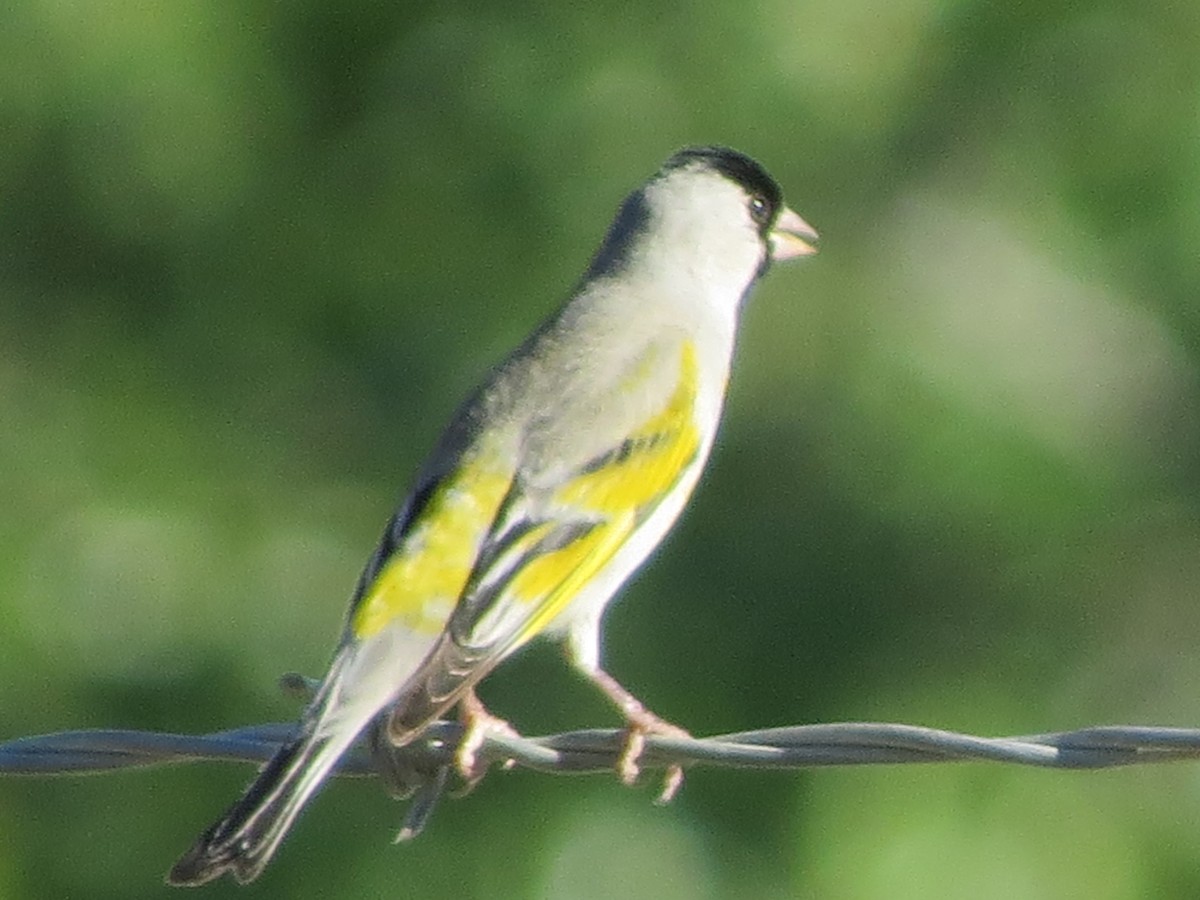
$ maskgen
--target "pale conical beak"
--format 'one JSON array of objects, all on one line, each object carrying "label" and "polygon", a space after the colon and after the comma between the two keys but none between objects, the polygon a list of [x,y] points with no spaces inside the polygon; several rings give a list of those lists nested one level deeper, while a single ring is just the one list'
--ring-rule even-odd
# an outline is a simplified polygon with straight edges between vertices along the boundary
[{"label": "pale conical beak", "polygon": [[796,213],[785,206],[776,219],[774,227],[769,236],[773,260],[780,261],[815,254],[818,250],[811,242],[818,239],[818,233]]}]

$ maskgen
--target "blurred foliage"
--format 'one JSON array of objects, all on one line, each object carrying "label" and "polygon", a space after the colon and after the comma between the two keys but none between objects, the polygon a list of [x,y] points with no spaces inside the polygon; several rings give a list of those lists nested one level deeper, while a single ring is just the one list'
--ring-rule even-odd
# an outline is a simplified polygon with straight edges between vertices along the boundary
[{"label": "blurred foliage", "polygon": [[[0,700],[5,737],[86,726],[202,730],[295,715],[273,684],[281,671],[323,672],[353,580],[398,495],[460,395],[570,289],[620,198],[684,143],[725,142],[761,158],[824,239],[817,259],[773,272],[748,309],[721,444],[689,515],[607,621],[609,667],[664,715],[703,733],[798,722],[874,718],[1006,734],[1105,722],[1200,722],[1200,303],[1200,4],[1175,0],[987,4],[922,0],[700,4],[121,2],[14,1],[0,10]],[[611,780],[494,774],[470,799],[446,804],[417,844],[389,846],[401,813],[372,783],[335,784],[314,803],[259,885],[209,887],[208,896],[703,897],[1194,897],[1200,890],[1200,767],[1080,775],[941,766],[780,776],[697,772],[668,811]],[[0,899],[164,896],[161,873],[248,779],[243,769],[204,766],[86,779],[0,781]],[[488,702],[529,733],[612,721],[612,714],[545,649],[534,649],[485,685]]]}]

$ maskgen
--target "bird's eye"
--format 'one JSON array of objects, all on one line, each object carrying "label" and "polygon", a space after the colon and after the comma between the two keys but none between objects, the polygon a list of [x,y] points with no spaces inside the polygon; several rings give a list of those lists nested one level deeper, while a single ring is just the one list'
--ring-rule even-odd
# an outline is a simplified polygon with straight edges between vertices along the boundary
[{"label": "bird's eye", "polygon": [[752,219],[759,225],[765,225],[768,221],[770,217],[770,205],[766,199],[760,195],[752,196],[749,204],[749,208]]}]

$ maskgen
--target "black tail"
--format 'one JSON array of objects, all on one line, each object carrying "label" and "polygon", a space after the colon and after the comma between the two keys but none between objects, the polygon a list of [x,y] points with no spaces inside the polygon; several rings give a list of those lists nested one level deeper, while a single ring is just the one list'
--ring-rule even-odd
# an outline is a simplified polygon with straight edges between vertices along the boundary
[{"label": "black tail", "polygon": [[280,749],[236,803],[198,838],[196,842],[176,863],[167,876],[167,884],[179,886],[201,886],[229,871],[239,883],[249,883],[261,873],[306,801],[319,786],[345,748],[343,741],[317,740],[310,737],[286,745]]}]

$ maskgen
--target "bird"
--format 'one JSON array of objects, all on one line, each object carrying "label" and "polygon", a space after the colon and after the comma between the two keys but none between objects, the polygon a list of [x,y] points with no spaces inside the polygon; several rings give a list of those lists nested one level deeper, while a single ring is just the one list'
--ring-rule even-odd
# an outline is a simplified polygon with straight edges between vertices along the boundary
[{"label": "bird", "polygon": [[626,720],[628,741],[618,769],[627,783],[637,776],[637,757],[647,734],[687,735],[654,714],[601,667],[600,636],[603,611],[671,529],[696,486],[714,442],[729,378],[739,315],[751,290],[773,263],[815,254],[817,232],[784,203],[779,183],[752,157],[723,146],[693,146],[678,151],[624,200],[581,279],[563,304],[485,378],[452,417],[360,575],[330,667],[301,716],[296,737],[278,750],[238,800],[179,859],[166,877],[170,885],[201,885],[227,873],[242,884],[258,878],[304,806],[352,744],[365,735],[373,744],[403,747],[456,706],[467,730],[456,762],[466,778],[479,777],[473,753],[491,730],[506,728],[476,697],[476,685],[514,652],[539,635],[561,642],[571,664],[605,693]]}]

